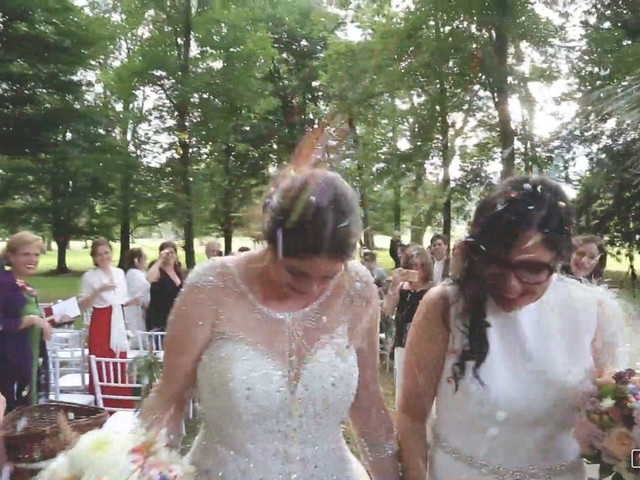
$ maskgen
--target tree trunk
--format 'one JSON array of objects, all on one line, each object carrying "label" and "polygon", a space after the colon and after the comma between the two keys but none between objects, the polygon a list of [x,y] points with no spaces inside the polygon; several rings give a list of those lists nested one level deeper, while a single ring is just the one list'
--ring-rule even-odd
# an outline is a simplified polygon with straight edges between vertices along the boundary
[{"label": "tree trunk", "polygon": [[46,240],[46,251],[49,252],[53,251],[52,240],[52,238],[51,237],[47,237]]},{"label": "tree trunk", "polygon": [[225,255],[230,255],[233,251],[232,240],[234,227],[233,220],[233,193],[232,164],[234,152],[233,147],[230,143],[225,146],[225,163],[224,161],[222,172],[224,176],[224,196],[222,204],[223,208],[223,223],[222,228],[224,240]]},{"label": "tree trunk", "polygon": [[421,215],[417,215],[412,218],[411,224],[410,235],[410,242],[415,243],[422,246],[426,229],[425,224]]},{"label": "tree trunk", "polygon": [[232,223],[231,219],[228,219],[223,228],[224,247],[225,255],[230,255],[233,251],[232,240],[233,242],[233,230]]},{"label": "tree trunk", "polygon": [[192,269],[195,265],[194,234],[194,226],[195,222],[191,176],[190,141],[187,123],[189,114],[190,100],[187,88],[188,78],[190,74],[190,51],[192,32],[192,13],[190,0],[184,0],[185,12],[181,47],[179,52],[180,66],[179,85],[180,83],[179,98],[176,103],[177,117],[177,128],[179,152],[180,180],[180,187],[183,203],[183,228],[185,257],[187,269]]},{"label": "tree trunk", "polygon": [[[494,32],[493,49],[496,60],[497,68],[495,75],[496,80],[495,87],[495,105],[497,110],[499,126],[499,135],[501,147],[501,156],[502,164],[501,179],[505,179],[514,175],[515,171],[515,153],[514,146],[515,132],[512,125],[509,107],[508,70],[508,54],[509,40],[505,32],[501,21],[494,25]],[[505,0],[500,3],[505,3]]]},{"label": "tree trunk", "polygon": [[120,256],[118,264],[118,268],[124,269],[125,267],[126,254],[130,248],[130,238],[131,224],[130,219],[126,219],[121,222],[120,227]]},{"label": "tree trunk", "polygon": [[362,211],[363,241],[364,246],[371,250],[375,249],[374,240],[373,242],[374,234],[370,227],[370,216],[368,198],[366,191],[365,172],[358,154],[359,142],[357,131],[353,118],[349,116],[348,125],[355,152],[356,162],[356,167],[358,179],[358,188],[360,196],[360,203]]},{"label": "tree trunk", "polygon": [[60,274],[69,273],[69,268],[67,267],[66,260],[67,249],[69,245],[70,238],[66,235],[55,235],[55,240],[57,247],[57,264],[55,272]]},{"label": "tree trunk", "polygon": [[120,253],[118,267],[124,270],[126,255],[130,248],[131,226],[131,181],[126,172],[122,176],[122,198],[121,211],[120,234]]},{"label": "tree trunk", "polygon": [[443,208],[443,233],[449,241],[451,234],[451,226],[452,222],[451,213],[451,188],[450,169],[451,163],[450,140],[450,125],[448,115],[449,100],[447,87],[443,78],[439,78],[439,113],[440,143],[440,149],[443,171],[441,186],[444,197]]},{"label": "tree trunk", "polygon": [[402,212],[401,205],[401,186],[398,178],[396,178],[393,187],[393,214],[394,230],[400,232],[401,228],[401,216]]}]

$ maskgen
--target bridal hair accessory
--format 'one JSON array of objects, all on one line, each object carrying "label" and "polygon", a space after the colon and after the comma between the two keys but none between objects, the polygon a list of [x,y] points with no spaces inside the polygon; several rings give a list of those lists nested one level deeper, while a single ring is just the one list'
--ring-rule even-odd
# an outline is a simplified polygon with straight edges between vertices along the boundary
[{"label": "bridal hair accessory", "polygon": [[618,372],[606,371],[595,380],[593,389],[585,395],[574,429],[574,434],[580,446],[581,455],[588,463],[599,464],[599,479],[610,477],[614,480],[635,480],[640,479],[640,421],[640,373],[632,368]]}]

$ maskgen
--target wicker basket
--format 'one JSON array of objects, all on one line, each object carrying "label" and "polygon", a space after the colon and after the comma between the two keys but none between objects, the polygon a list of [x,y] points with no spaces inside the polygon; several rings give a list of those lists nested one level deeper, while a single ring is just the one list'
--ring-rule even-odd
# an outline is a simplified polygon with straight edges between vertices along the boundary
[{"label": "wicker basket", "polygon": [[53,458],[69,447],[67,438],[62,434],[57,417],[61,412],[71,428],[75,433],[82,434],[102,427],[109,417],[108,412],[101,408],[70,403],[60,402],[52,402],[44,404],[28,407],[17,408],[6,416],[2,424],[7,455],[7,459],[14,463],[30,463],[39,462]]}]

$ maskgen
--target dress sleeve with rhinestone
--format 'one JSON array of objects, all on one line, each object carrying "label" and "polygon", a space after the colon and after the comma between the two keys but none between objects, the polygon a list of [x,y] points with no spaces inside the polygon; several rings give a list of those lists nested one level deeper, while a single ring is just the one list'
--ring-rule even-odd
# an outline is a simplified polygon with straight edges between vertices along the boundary
[{"label": "dress sleeve with rhinestone", "polygon": [[394,479],[399,478],[398,448],[394,429],[381,392],[379,373],[379,327],[380,309],[377,291],[369,272],[363,267],[350,265],[348,293],[353,310],[350,317],[355,324],[351,330],[357,353],[359,375],[357,391],[350,412],[350,418],[355,431],[358,447],[373,479]]},{"label": "dress sleeve with rhinestone", "polygon": [[200,359],[210,342],[215,321],[217,317],[218,306],[215,300],[225,297],[216,291],[224,286],[220,280],[223,260],[216,260],[197,266],[189,276],[170,313],[164,347],[163,374],[142,407],[141,417],[148,426],[159,429],[167,428],[170,436],[177,439],[181,430],[181,425],[188,403],[194,393],[197,369]]}]

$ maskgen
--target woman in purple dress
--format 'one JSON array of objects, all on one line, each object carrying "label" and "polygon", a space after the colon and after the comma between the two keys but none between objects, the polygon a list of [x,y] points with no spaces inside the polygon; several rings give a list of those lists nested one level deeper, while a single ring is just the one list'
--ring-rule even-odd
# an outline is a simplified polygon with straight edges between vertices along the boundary
[{"label": "woman in purple dress", "polygon": [[11,271],[0,271],[0,393],[6,398],[7,412],[19,406],[27,406],[37,401],[34,366],[37,370],[38,360],[32,345],[32,337],[40,339],[43,332],[45,339],[50,339],[52,329],[47,320],[38,315],[35,293],[25,280],[36,271],[42,244],[40,238],[29,232],[19,232],[9,238],[3,256]]}]

